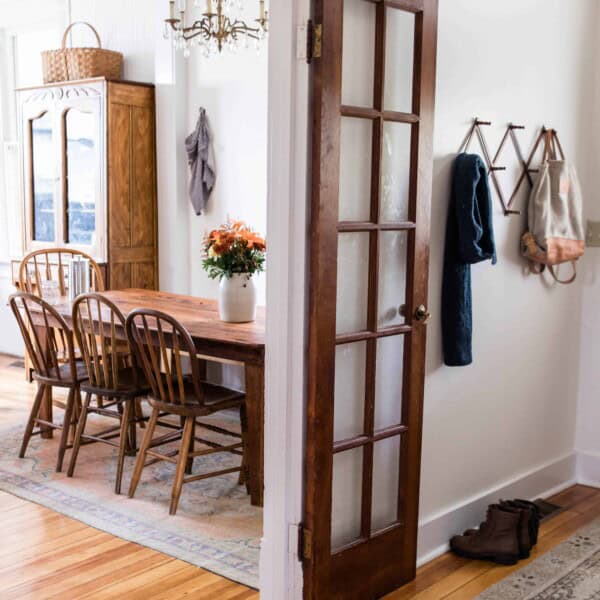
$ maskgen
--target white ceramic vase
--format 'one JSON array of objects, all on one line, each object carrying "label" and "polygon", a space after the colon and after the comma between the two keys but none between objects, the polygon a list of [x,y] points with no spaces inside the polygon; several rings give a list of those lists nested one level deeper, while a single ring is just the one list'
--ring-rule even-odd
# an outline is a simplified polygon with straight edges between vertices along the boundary
[{"label": "white ceramic vase", "polygon": [[255,283],[251,274],[235,274],[229,279],[224,277],[220,282],[219,295],[219,312],[221,320],[226,322],[237,323],[250,322],[255,320],[256,316],[257,293]]}]

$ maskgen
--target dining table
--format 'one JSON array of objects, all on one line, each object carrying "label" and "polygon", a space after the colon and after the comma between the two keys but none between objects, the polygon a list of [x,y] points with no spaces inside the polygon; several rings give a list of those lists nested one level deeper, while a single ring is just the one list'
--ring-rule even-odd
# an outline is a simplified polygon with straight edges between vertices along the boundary
[{"label": "dining table", "polygon": [[[136,308],[145,308],[165,312],[179,321],[189,332],[198,355],[202,360],[238,364],[244,367],[247,420],[247,441],[245,439],[247,484],[252,505],[263,506],[264,470],[264,399],[265,361],[265,312],[263,307],[258,307],[255,321],[247,323],[228,323],[219,319],[217,300],[143,289],[124,289],[102,293],[118,307],[125,317]],[[72,327],[72,302],[65,298],[60,298],[54,307],[68,325]],[[40,418],[52,423],[53,404],[52,391],[50,386],[40,409]],[[44,336],[45,324],[41,318],[37,324],[35,313],[33,319],[40,336]],[[52,428],[42,430],[42,437],[52,438]],[[117,335],[126,340],[126,332],[118,329]]]}]

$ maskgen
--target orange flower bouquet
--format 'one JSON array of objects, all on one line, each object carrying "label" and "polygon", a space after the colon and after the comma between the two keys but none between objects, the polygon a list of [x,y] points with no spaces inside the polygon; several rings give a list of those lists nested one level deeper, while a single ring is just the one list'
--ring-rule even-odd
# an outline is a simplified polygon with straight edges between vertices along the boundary
[{"label": "orange flower bouquet", "polygon": [[234,274],[252,274],[264,271],[266,248],[266,241],[244,223],[244,221],[230,221],[209,233],[204,242],[204,255],[203,266],[211,279],[231,279]]}]

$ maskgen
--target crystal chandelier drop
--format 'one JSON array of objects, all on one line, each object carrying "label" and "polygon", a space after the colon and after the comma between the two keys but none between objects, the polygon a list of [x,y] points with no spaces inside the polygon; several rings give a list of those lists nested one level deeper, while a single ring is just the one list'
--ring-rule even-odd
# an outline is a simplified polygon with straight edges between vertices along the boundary
[{"label": "crystal chandelier drop", "polygon": [[183,51],[184,56],[189,56],[192,47],[196,46],[200,48],[204,56],[208,57],[221,52],[225,49],[235,52],[241,48],[247,48],[252,42],[258,50],[262,41],[268,33],[268,13],[265,9],[265,0],[259,0],[259,15],[252,26],[234,16],[234,11],[243,11],[243,0],[194,0],[193,6],[205,9],[200,19],[194,20],[188,13],[187,0],[170,0],[170,16],[165,23],[165,38],[171,37],[175,48]]}]

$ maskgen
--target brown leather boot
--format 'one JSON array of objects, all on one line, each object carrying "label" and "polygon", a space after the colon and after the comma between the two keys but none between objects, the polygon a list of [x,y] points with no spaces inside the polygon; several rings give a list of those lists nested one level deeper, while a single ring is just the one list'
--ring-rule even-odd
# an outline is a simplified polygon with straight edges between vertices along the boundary
[{"label": "brown leather boot", "polygon": [[516,499],[512,501],[516,506],[523,508],[529,508],[531,512],[530,525],[530,539],[532,546],[536,546],[538,537],[540,522],[540,512],[538,507],[535,503],[525,500],[520,499]]},{"label": "brown leather boot", "polygon": [[518,530],[519,552],[519,557],[522,559],[529,558],[531,549],[533,545],[532,536],[533,538],[532,523],[533,517],[531,507],[512,501],[501,501],[500,505],[503,510],[509,510],[516,511],[520,514],[520,518]]},{"label": "brown leather boot", "polygon": [[517,563],[519,559],[519,548],[518,531],[521,520],[521,514],[515,510],[504,509],[497,505],[491,505],[488,509],[487,519],[476,532],[466,536],[454,536],[450,541],[450,548],[458,555],[469,559],[490,560],[501,564],[512,565]]},{"label": "brown leather boot", "polygon": [[[523,531],[519,537],[521,558],[529,558],[531,548],[537,544],[540,519],[539,518],[539,511],[537,507],[534,503],[524,500],[516,499],[512,501],[500,501],[501,507],[508,507],[524,511],[528,520],[528,541],[526,536]],[[466,530],[462,535],[467,536],[477,533],[478,529],[471,528]]]}]

